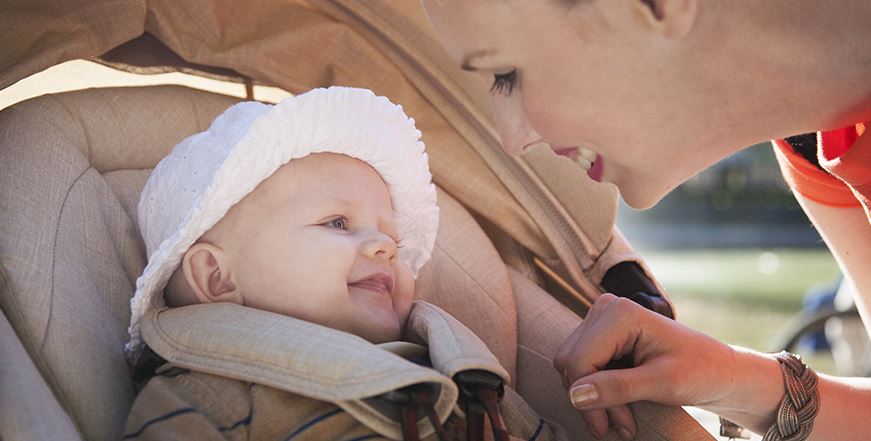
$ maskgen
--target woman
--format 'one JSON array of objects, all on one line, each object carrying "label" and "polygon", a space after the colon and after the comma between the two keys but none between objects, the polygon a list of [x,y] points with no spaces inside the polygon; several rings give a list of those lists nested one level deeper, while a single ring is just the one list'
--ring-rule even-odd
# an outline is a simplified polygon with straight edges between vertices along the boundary
[{"label": "woman", "polygon": [[[649,207],[690,176],[747,145],[803,133],[841,128],[822,137],[821,163],[852,186],[843,184],[804,160],[800,142],[778,142],[780,164],[797,197],[860,293],[857,304],[866,324],[871,322],[871,245],[871,227],[863,209],[865,185],[871,180],[871,136],[861,137],[862,122],[871,120],[871,2],[860,0],[765,0],[424,0],[425,8],[445,47],[464,69],[493,78],[492,103],[504,150],[517,155],[536,142],[549,142],[558,153],[570,156],[594,179],[617,184],[626,203],[637,208]],[[627,440],[634,434],[635,424],[626,403],[639,400],[703,407],[771,439],[868,439],[871,429],[871,380],[816,376],[789,355],[773,356],[726,345],[615,296],[604,295],[596,302],[585,321],[566,342],[554,363],[570,388],[570,397],[596,436],[604,436],[610,427]],[[610,360],[629,354],[634,357],[634,369],[602,370]],[[790,391],[785,391],[785,381],[794,382]]]}]

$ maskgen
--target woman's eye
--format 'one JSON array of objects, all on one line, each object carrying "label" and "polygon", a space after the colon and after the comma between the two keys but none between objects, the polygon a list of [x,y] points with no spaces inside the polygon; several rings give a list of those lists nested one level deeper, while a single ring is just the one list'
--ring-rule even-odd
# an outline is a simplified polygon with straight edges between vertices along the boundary
[{"label": "woman's eye", "polygon": [[348,229],[348,220],[343,217],[339,217],[330,220],[321,225],[323,225],[332,228],[344,230]]},{"label": "woman's eye", "polygon": [[510,95],[516,85],[517,79],[517,72],[515,68],[509,72],[504,74],[495,74],[493,84],[490,90],[491,93],[501,93],[506,96]]}]

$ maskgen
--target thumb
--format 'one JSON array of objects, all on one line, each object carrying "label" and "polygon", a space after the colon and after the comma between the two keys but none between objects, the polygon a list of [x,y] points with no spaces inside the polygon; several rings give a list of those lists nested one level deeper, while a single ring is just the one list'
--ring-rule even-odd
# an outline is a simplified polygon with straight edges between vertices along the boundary
[{"label": "thumb", "polygon": [[573,383],[569,391],[570,398],[574,407],[580,410],[603,409],[642,400],[650,400],[657,394],[659,387],[651,368],[644,366],[631,368],[599,371],[579,379]]}]

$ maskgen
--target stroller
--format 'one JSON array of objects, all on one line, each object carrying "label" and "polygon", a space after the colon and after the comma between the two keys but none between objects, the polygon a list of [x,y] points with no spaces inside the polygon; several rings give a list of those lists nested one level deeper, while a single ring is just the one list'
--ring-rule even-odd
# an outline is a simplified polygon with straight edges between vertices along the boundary
[{"label": "stroller", "polygon": [[[365,87],[402,105],[424,134],[441,209],[440,229],[432,260],[419,275],[418,296],[445,309],[480,336],[511,375],[513,386],[542,416],[563,426],[578,439],[593,439],[580,416],[572,407],[550,360],[596,296],[607,290],[673,317],[671,302],[614,225],[618,195],[613,187],[593,182],[543,145],[518,159],[502,154],[488,108],[487,84],[460,70],[435,41],[418,3],[405,0],[324,0],[246,1],[90,0],[25,2],[6,0],[0,20],[0,90],[66,60],[89,59],[120,70],[137,73],[181,72],[244,85],[249,100],[257,86],[268,85],[293,93],[330,85]],[[118,440],[135,391],[123,351],[129,320],[129,300],[147,257],[136,224],[136,202],[151,169],[180,140],[207,127],[214,117],[240,98],[179,86],[92,88],[41,96],[0,111],[0,418],[0,440]],[[681,409],[645,403],[633,404],[640,440],[703,440],[710,436]]]}]

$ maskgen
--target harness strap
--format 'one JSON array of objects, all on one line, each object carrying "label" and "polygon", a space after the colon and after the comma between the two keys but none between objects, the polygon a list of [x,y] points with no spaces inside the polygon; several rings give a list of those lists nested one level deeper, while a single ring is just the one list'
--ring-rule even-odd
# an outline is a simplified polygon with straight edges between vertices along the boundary
[{"label": "harness strap", "polygon": [[417,410],[415,405],[410,401],[409,401],[400,405],[401,413],[401,418],[403,437],[404,441],[420,441],[417,422]]},{"label": "harness strap", "polygon": [[499,397],[496,390],[481,387],[476,392],[489,417],[495,441],[509,441],[509,435],[505,423],[498,406],[498,401]]},{"label": "harness strap", "polygon": [[454,437],[452,433],[445,430],[445,427],[440,423],[434,407],[434,402],[431,388],[428,387],[422,386],[416,386],[411,390],[412,397],[417,406],[423,410],[435,430],[440,441],[454,441]]},{"label": "harness strap", "polygon": [[460,401],[466,414],[467,424],[467,441],[482,441],[484,437],[484,418],[485,414],[489,417],[495,441],[509,441],[509,436],[505,423],[498,406],[498,402],[504,393],[504,386],[501,378],[492,372],[481,370],[471,370],[458,373],[454,379],[460,390]]},{"label": "harness strap", "polygon": [[455,441],[456,437],[452,431],[446,429],[440,422],[434,407],[433,393],[430,386],[422,384],[416,384],[388,393],[383,397],[387,400],[398,405],[400,410],[403,439],[407,441],[420,441],[418,422],[418,416],[422,411],[432,425],[440,441]]}]

